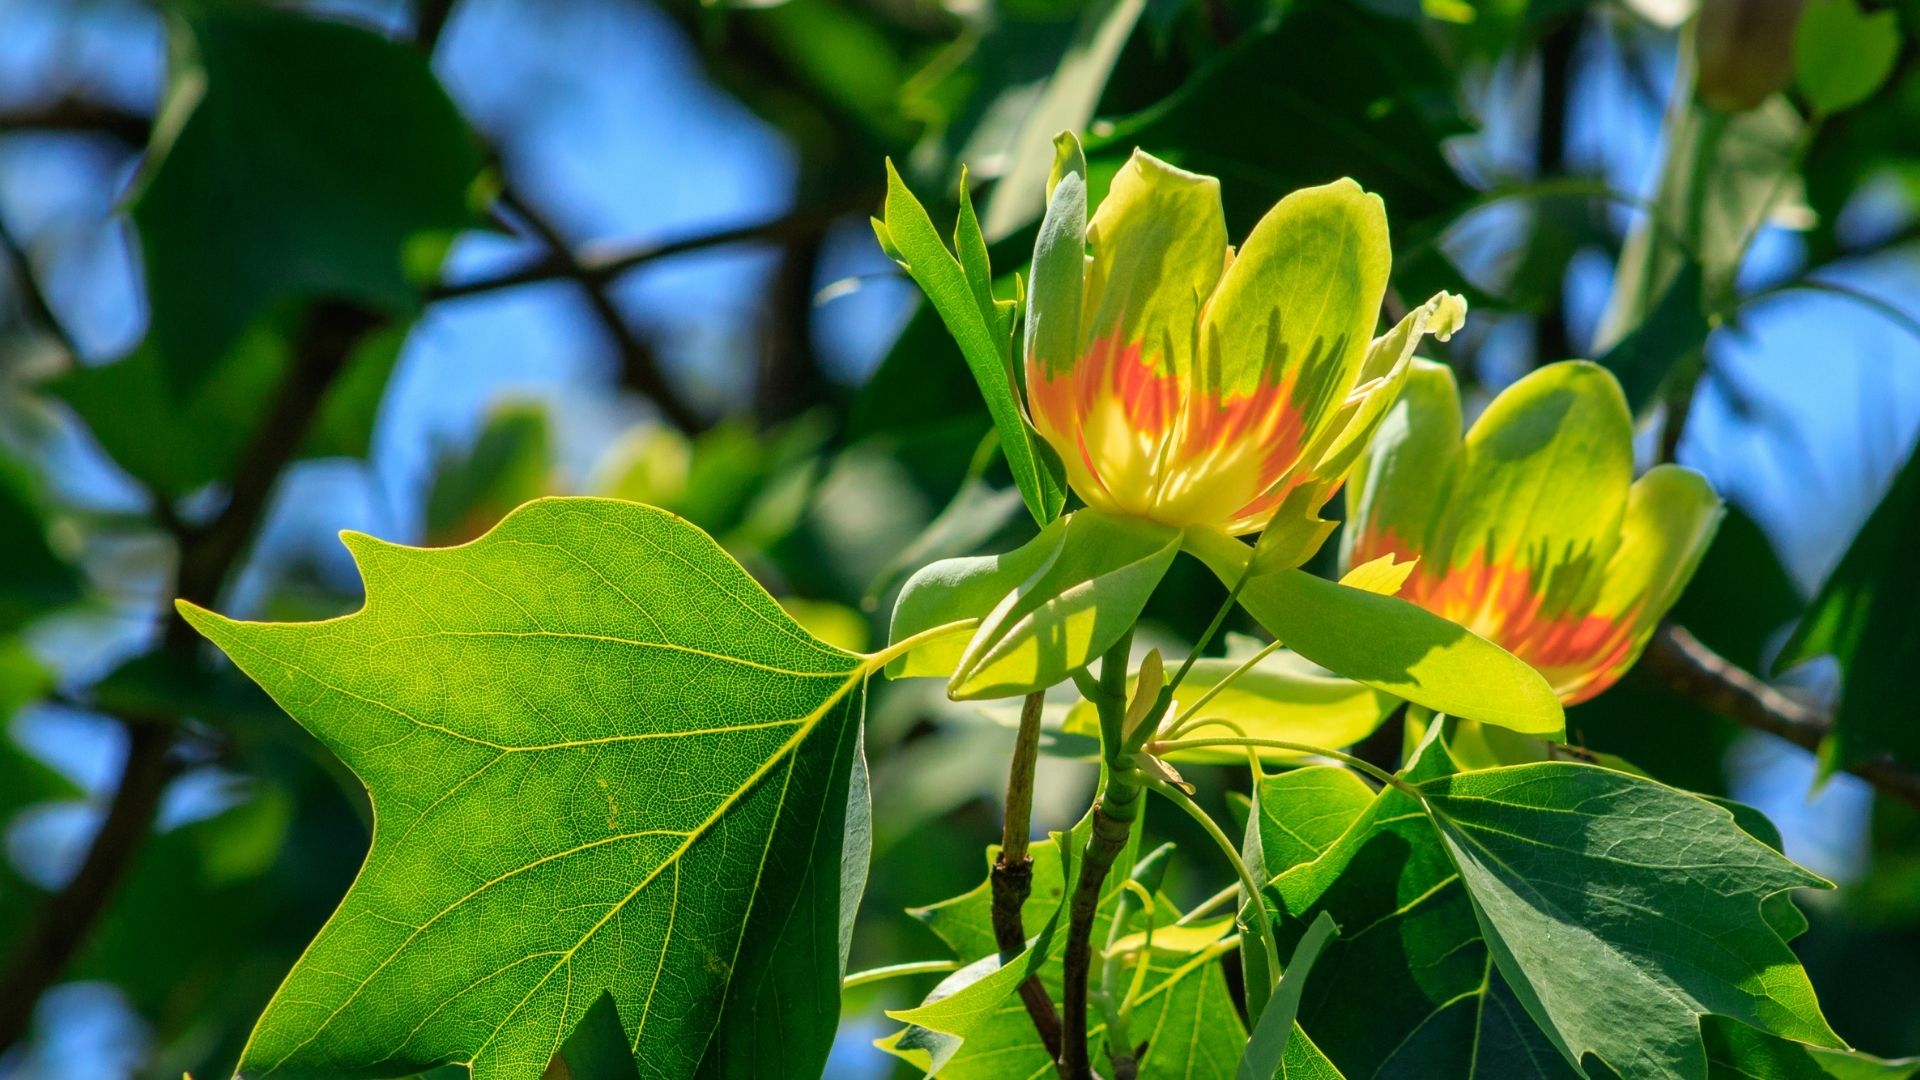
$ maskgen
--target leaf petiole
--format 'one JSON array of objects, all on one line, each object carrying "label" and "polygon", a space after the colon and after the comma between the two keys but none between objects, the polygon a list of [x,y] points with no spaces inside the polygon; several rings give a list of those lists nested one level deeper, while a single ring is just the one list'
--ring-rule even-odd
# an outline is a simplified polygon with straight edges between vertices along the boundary
[{"label": "leaf petiole", "polygon": [[[1255,932],[1261,941],[1268,960],[1268,971],[1280,971],[1276,941],[1269,913],[1259,887],[1236,848],[1214,820],[1180,789],[1157,778],[1140,774],[1141,784],[1168,799],[1185,812],[1206,832],[1235,870],[1248,905],[1253,911]],[[1272,988],[1268,985],[1259,996],[1263,1002]]]},{"label": "leaf petiole", "polygon": [[935,960],[895,964],[848,974],[842,980],[842,991],[891,979],[930,974],[945,974],[958,970],[961,966],[959,962],[950,960]]}]

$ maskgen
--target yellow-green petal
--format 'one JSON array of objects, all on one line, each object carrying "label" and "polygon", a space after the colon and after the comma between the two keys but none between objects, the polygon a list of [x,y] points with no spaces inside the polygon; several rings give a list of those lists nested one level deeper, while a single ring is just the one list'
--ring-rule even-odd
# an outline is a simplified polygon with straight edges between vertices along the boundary
[{"label": "yellow-green petal", "polygon": [[1252,231],[1220,284],[1201,331],[1203,361],[1196,375],[1196,391],[1220,399],[1249,396],[1263,387],[1288,386],[1307,441],[1349,392],[1369,346],[1391,261],[1383,203],[1349,179],[1291,193],[1274,206]]}]

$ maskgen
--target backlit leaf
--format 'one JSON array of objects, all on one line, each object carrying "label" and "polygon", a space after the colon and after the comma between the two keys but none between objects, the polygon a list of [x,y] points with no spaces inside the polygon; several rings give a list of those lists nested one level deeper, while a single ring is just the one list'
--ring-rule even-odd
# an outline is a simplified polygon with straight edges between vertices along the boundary
[{"label": "backlit leaf", "polygon": [[663,511],[603,499],[551,499],[528,504],[480,539],[458,548],[423,551],[347,534],[369,592],[360,612],[318,624],[244,624],[183,604],[182,612],[365,782],[376,814],[374,843],[359,878],[261,1017],[240,1065],[246,1073],[395,1075],[449,1062],[470,1062],[476,1077],[536,1077],[601,992],[611,990],[631,1046],[647,1076],[766,1069],[766,1047],[778,1042],[783,1076],[817,1074],[836,1026],[845,932],[864,855],[865,787],[858,752],[863,683],[872,663],[811,639],[705,534]]},{"label": "backlit leaf", "polygon": [[1181,531],[1141,519],[1109,515],[1087,507],[1067,517],[1058,548],[1044,565],[986,616],[956,667],[948,692],[957,699],[1015,696],[1041,690],[1062,681],[1112,646],[1134,623],[1179,550]]},{"label": "backlit leaf", "polygon": [[[1538,734],[1556,734],[1564,724],[1561,707],[1551,688],[1533,669],[1504,650],[1461,627],[1402,600],[1336,584],[1296,569],[1258,575],[1247,581],[1239,603],[1273,635],[1302,656],[1338,674],[1433,709]],[[1246,544],[1216,531],[1197,529],[1186,532],[1186,547],[1227,584],[1238,580],[1250,554]]]},{"label": "backlit leaf", "polygon": [[[1020,402],[1011,365],[1012,323],[1003,318],[984,278],[987,272],[984,244],[963,243],[961,259],[950,252],[922,206],[889,163],[885,218],[872,222],[883,249],[918,283],[958,344],[992,416],[1015,481],[1036,521],[1044,526],[1060,514],[1065,490],[1057,461],[1033,433]],[[971,218],[970,208],[963,210],[963,221]]]}]

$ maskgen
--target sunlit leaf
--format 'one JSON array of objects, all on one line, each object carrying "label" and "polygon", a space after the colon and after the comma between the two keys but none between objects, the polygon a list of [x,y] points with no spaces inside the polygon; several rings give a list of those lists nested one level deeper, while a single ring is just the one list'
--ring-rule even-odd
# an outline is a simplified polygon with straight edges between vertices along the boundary
[{"label": "sunlit leaf", "polygon": [[[959,260],[947,247],[922,206],[889,164],[885,218],[873,223],[883,248],[920,286],[958,344],[992,416],[1015,481],[1036,521],[1044,526],[1060,514],[1065,491],[1057,463],[1032,431],[1020,402],[1011,364],[1012,322],[1002,317],[986,280],[984,244],[963,243]],[[963,211],[962,222],[972,219],[969,209]]]},{"label": "sunlit leaf", "polygon": [[[1429,708],[1534,733],[1551,734],[1560,731],[1564,720],[1557,697],[1536,671],[1498,646],[1403,600],[1342,586],[1295,569],[1254,576],[1242,591],[1239,603],[1276,637],[1300,655],[1336,673]],[[1211,530],[1188,530],[1185,545],[1225,583],[1238,580],[1250,554],[1245,543]]]},{"label": "sunlit leaf", "polygon": [[[1236,677],[1202,706],[1189,723],[1196,738],[1244,735],[1251,738],[1289,741],[1336,749],[1354,744],[1370,734],[1400,702],[1397,698],[1348,679],[1330,675],[1289,652],[1278,651]],[[1171,713],[1177,717],[1240,668],[1240,661],[1209,658],[1195,661],[1175,697]],[[1247,752],[1239,748],[1201,748],[1166,752],[1165,757],[1176,763],[1244,764]],[[1097,736],[1100,728],[1093,704],[1082,700],[1074,704],[1065,721],[1065,731]],[[1265,762],[1298,761],[1301,753],[1261,747],[1256,752]]]},{"label": "sunlit leaf", "polygon": [[1140,519],[1112,516],[1089,508],[1068,516],[1057,548],[1046,563],[986,616],[957,664],[948,692],[957,699],[1015,696],[1041,690],[1062,681],[1112,646],[1134,623],[1179,550],[1181,531]]},{"label": "sunlit leaf", "polygon": [[366,607],[345,618],[310,624],[241,623],[183,604],[183,612],[368,784],[378,824],[362,873],[259,1021],[240,1068],[293,1075],[395,1074],[452,1061],[470,1062],[477,1077],[536,1077],[601,991],[612,991],[636,1057],[671,1074],[742,1069],[778,1044],[782,1075],[814,1075],[824,1060],[835,1024],[848,921],[864,874],[865,788],[858,747],[863,684],[871,663],[811,639],[704,533],[660,510],[606,500],[556,499],[528,504],[478,541],[455,549],[408,549],[348,534],[369,589]]}]

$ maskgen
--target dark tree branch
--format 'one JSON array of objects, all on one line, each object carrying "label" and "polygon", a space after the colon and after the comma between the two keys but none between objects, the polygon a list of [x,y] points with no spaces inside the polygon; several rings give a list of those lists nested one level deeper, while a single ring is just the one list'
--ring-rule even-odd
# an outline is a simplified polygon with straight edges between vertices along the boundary
[{"label": "dark tree branch", "polygon": [[50,305],[28,253],[4,222],[0,218],[0,252],[7,259],[14,289],[32,319],[41,324],[41,328],[57,340],[72,359],[79,360],[80,352],[75,340]]},{"label": "dark tree branch", "polygon": [[416,7],[416,23],[413,41],[414,48],[430,60],[444,31],[453,7],[453,0],[418,0]]},{"label": "dark tree branch", "polygon": [[668,420],[686,433],[698,433],[710,425],[681,395],[665,375],[651,346],[633,331],[611,296],[609,279],[589,271],[554,225],[510,188],[504,191],[500,200],[549,250],[549,255],[561,268],[561,276],[576,281],[596,316],[612,340],[619,355],[622,381],[650,398]]},{"label": "dark tree branch", "polygon": [[[16,1043],[26,1031],[35,1003],[68,965],[111,900],[150,832],[160,796],[179,767],[172,752],[179,716],[122,716],[130,732],[126,763],[108,811],[75,876],[45,904],[0,974],[0,1050]],[[208,526],[179,528],[180,561],[175,590],[182,599],[211,605],[260,522],[275,483],[302,443],[326,392],[361,340],[381,324],[381,316],[356,305],[325,301],[312,307],[291,367],[241,456],[227,505]],[[198,637],[182,619],[168,618],[160,649],[179,663],[192,664],[198,651]]]},{"label": "dark tree branch", "polygon": [[[1041,692],[1028,695],[1023,704],[1021,720],[1010,764],[1001,852],[991,871],[992,923],[1002,964],[1009,962],[1027,947],[1022,910],[1031,890],[1033,860],[1029,852],[1033,791],[1045,694]],[[1019,987],[1019,996],[1051,1060],[1059,1063],[1061,1047],[1061,1019],[1038,976],[1031,975]]]},{"label": "dark tree branch", "polygon": [[151,133],[152,118],[127,109],[79,98],[63,97],[40,105],[0,111],[0,133],[27,132],[90,132],[111,136],[134,150],[145,146]]},{"label": "dark tree branch", "polygon": [[[1722,657],[1697,640],[1686,628],[1667,623],[1657,632],[1646,653],[1645,661],[1675,692],[1736,723],[1779,737],[1816,754],[1830,730],[1830,722],[1824,714],[1791,698]],[[1886,757],[1860,762],[1846,769],[1882,791],[1920,809],[1920,774]]]},{"label": "dark tree branch", "polygon": [[761,426],[769,427],[803,412],[821,398],[822,372],[811,342],[815,302],[814,278],[823,246],[824,236],[817,231],[787,241],[767,296],[759,370],[754,391],[754,413]]},{"label": "dark tree branch", "polygon": [[804,209],[765,221],[649,244],[585,245],[566,257],[550,251],[508,271],[466,281],[439,283],[428,290],[428,300],[450,300],[501,289],[568,278],[603,286],[630,270],[661,258],[740,243],[778,243],[821,234],[833,221],[858,203],[850,199],[846,204]]},{"label": "dark tree branch", "polygon": [[[1538,47],[1541,67],[1534,177],[1543,181],[1565,173],[1568,100],[1581,21],[1578,14],[1559,18],[1547,30]],[[1556,293],[1547,296],[1534,324],[1534,364],[1538,366],[1572,356],[1562,298]]]}]

